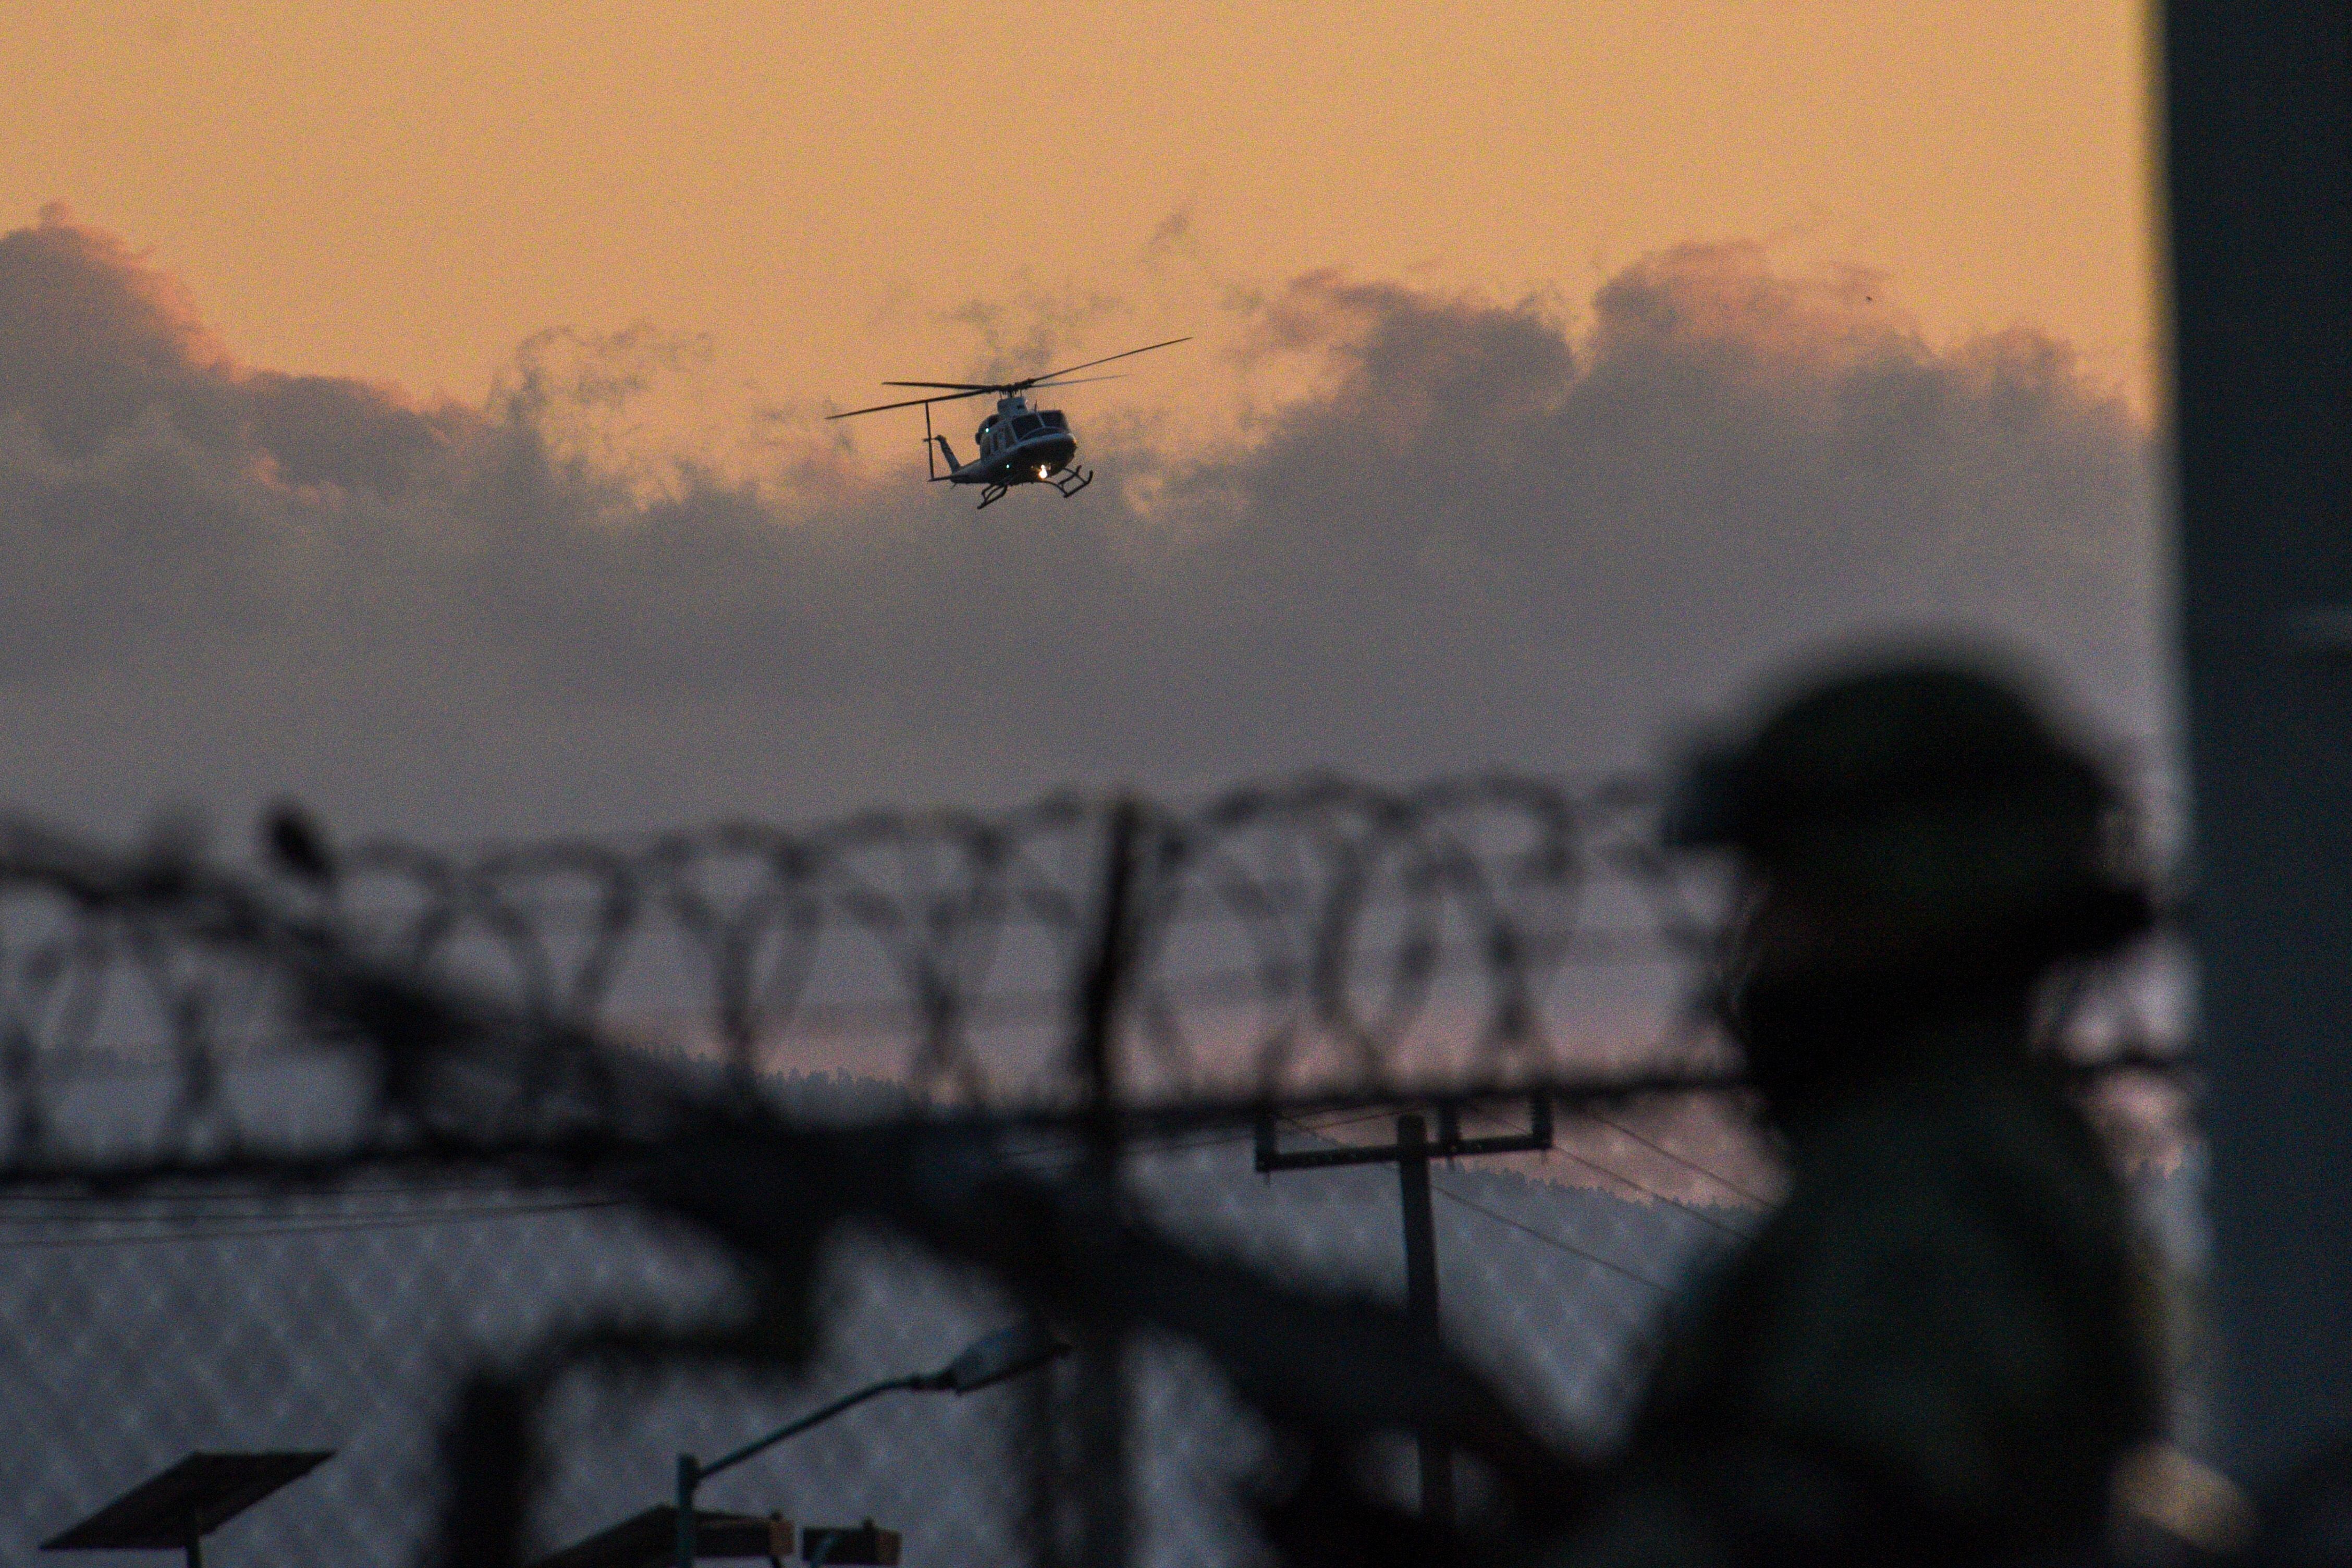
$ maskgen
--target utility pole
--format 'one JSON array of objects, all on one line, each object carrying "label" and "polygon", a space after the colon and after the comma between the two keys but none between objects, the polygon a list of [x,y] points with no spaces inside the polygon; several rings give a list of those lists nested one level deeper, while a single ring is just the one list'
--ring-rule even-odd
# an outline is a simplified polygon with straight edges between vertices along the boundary
[{"label": "utility pole", "polygon": [[[1255,1167],[1259,1173],[1391,1163],[1398,1167],[1409,1318],[1433,1346],[1443,1342],[1430,1165],[1431,1160],[1550,1150],[1555,1143],[1550,1098],[1539,1093],[1529,1096],[1529,1129],[1527,1132],[1465,1138],[1460,1131],[1458,1105],[1442,1101],[1435,1106],[1437,1131],[1433,1142],[1424,1118],[1415,1111],[1398,1115],[1392,1143],[1310,1150],[1281,1149],[1276,1121],[1270,1110],[1256,1121]],[[1426,1432],[1417,1435],[1422,1517],[1437,1524],[1452,1524],[1455,1514],[1453,1455],[1437,1436]]]}]

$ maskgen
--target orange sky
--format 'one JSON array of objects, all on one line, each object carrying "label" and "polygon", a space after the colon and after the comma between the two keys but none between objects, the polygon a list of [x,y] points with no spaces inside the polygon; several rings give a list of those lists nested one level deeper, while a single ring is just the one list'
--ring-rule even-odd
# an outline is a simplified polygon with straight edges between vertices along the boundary
[{"label": "orange sky", "polygon": [[[19,0],[0,58],[0,227],[58,199],[184,279],[209,323],[249,363],[381,378],[475,403],[523,337],[551,325],[709,333],[718,381],[753,402],[868,401],[881,377],[961,374],[983,355],[965,303],[992,301],[1015,351],[1041,313],[1076,358],[1193,329],[1216,342],[1215,300],[1323,267],[1507,298],[1551,289],[1571,313],[1611,269],[1682,238],[1766,238],[1783,265],[1874,267],[1937,341],[2024,320],[2059,333],[2146,407],[2155,326],[2143,7],[2130,0],[1907,0],[1901,5],[1554,0],[1514,5],[1130,0],[1046,5],[697,3],[168,5],[156,0]],[[1147,409],[1199,389],[1201,371],[1168,365],[1087,396]]]}]

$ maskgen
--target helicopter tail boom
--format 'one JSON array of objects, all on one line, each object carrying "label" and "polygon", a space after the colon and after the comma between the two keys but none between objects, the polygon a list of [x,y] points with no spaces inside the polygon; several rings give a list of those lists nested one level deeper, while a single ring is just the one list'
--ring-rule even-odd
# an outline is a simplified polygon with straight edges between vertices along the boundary
[{"label": "helicopter tail boom", "polygon": [[[944,437],[936,435],[932,428],[929,407],[925,405],[927,472],[931,482],[952,479],[955,472],[961,467]],[[949,465],[950,472],[946,475],[940,475],[931,460],[931,444],[936,441],[939,452],[944,456]]]}]

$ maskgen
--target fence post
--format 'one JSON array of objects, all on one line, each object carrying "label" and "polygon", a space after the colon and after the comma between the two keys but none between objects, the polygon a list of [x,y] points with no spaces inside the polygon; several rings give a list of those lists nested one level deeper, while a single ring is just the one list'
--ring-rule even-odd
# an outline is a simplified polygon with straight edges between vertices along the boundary
[{"label": "fence post", "polygon": [[[1083,1177],[1087,1189],[1086,1210],[1103,1225],[1117,1223],[1121,1146],[1117,1078],[1118,1028],[1134,949],[1134,886],[1144,810],[1135,798],[1124,796],[1113,804],[1107,825],[1103,884],[1094,938],[1079,989],[1074,1056],[1087,1098],[1087,1147]],[[1115,1328],[1098,1323],[1077,1325],[1075,1405],[1077,1431],[1080,1563],[1083,1568],[1122,1568],[1130,1552],[1125,1339]]]},{"label": "fence post", "polygon": [[[1429,1149],[1424,1121],[1419,1114],[1406,1113],[1397,1120],[1397,1154],[1407,1288],[1407,1316],[1433,1347],[1442,1342],[1442,1335]],[[1417,1436],[1421,1515],[1433,1524],[1451,1525],[1454,1513],[1453,1456],[1442,1438],[1425,1431]]]}]

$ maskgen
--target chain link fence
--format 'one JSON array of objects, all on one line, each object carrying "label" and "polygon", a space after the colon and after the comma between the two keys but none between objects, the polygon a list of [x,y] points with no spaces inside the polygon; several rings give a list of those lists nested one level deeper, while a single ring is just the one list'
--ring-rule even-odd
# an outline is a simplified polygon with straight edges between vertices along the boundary
[{"label": "chain link fence", "polygon": [[[6,1563],[190,1450],[335,1449],[334,1460],[221,1530],[218,1562],[528,1561],[669,1500],[679,1452],[709,1459],[852,1389],[938,1366],[987,1331],[1040,1313],[1080,1347],[1041,1374],[968,1394],[903,1391],[865,1405],[706,1483],[702,1507],[903,1532],[905,1561],[1248,1562],[1258,1554],[1251,1500],[1307,1443],[1359,1438],[1412,1501],[1411,1434],[1444,1428],[1468,1492],[1607,1442],[1623,1417],[1667,1300],[1768,1209],[1780,1177],[1701,1007],[1720,889],[1655,851],[1647,790],[1491,778],[1397,795],[1321,780],[1179,810],[1063,799],[1003,818],[871,816],[802,833],[744,827],[627,844],[520,846],[464,854],[330,842],[297,816],[274,821],[262,865],[226,871],[174,842],[110,853],[20,824],[0,864],[0,1488],[16,1504]],[[1260,1144],[1341,1152],[1399,1137],[1399,1114],[1426,1110],[1471,1138],[1553,1117],[1549,1149],[1435,1163],[1430,1180],[1444,1351],[1409,1323],[1396,1165],[1260,1171]],[[2054,1002],[2052,1029],[2107,1063],[2138,1064],[2177,1030],[2179,986],[2164,960]],[[2168,1161],[2168,1089],[2109,1095],[2137,1165]]]}]

